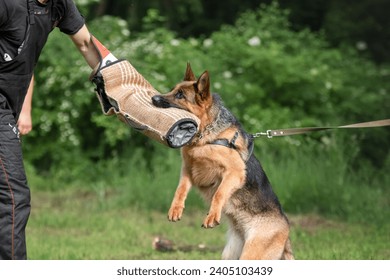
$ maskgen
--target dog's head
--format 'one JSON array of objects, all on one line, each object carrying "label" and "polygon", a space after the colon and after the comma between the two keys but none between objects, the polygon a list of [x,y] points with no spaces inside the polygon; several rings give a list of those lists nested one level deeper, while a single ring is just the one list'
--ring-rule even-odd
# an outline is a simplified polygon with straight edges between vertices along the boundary
[{"label": "dog's head", "polygon": [[210,92],[210,84],[209,75],[206,70],[197,80],[194,74],[189,63],[187,63],[187,66],[183,81],[177,84],[171,91],[166,94],[153,96],[152,99],[153,104],[157,107],[164,108],[168,108],[173,107],[185,110],[190,112],[200,118],[205,114],[210,107],[212,103],[212,96]]}]

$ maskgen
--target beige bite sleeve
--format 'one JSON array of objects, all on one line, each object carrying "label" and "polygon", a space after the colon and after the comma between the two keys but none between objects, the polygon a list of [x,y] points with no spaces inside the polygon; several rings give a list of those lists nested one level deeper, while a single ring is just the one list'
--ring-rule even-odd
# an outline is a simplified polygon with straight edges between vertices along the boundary
[{"label": "beige bite sleeve", "polygon": [[151,98],[155,95],[159,94],[145,78],[126,60],[119,60],[101,68],[93,75],[92,80],[97,85],[97,96],[100,102],[104,114],[109,115],[116,114],[120,120],[149,137],[172,148],[178,148],[190,142],[197,132],[200,122],[198,118],[189,112],[175,108],[158,108],[153,105]]}]

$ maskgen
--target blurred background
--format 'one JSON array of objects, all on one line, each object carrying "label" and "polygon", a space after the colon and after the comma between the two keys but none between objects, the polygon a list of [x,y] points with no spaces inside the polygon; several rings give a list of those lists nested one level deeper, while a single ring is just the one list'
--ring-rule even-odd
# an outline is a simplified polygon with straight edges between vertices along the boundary
[{"label": "blurred background", "polygon": [[[197,76],[207,69],[211,73],[212,92],[218,92],[249,133],[271,129],[312,126],[341,125],[389,118],[390,92],[390,0],[281,0],[277,1],[247,0],[210,1],[206,0],[115,0],[75,0],[86,20],[90,31],[119,58],[128,59],[145,78],[162,94],[183,78],[186,65],[188,61]],[[134,207],[138,209],[151,209],[165,213],[168,209],[180,173],[180,155],[178,150],[173,150],[151,140],[120,122],[114,117],[104,116],[94,92],[94,85],[88,79],[91,71],[67,37],[56,29],[49,38],[35,72],[36,82],[33,104],[33,131],[22,139],[27,171],[32,189],[48,193],[73,188],[94,194],[103,209],[114,195],[116,207]],[[255,153],[261,161],[286,211],[297,215],[310,213],[347,222],[359,222],[373,224],[377,227],[389,229],[389,173],[390,165],[389,148],[390,130],[385,128],[330,131],[276,139],[257,139],[255,145]],[[190,197],[190,204],[202,209],[204,205],[196,195]],[[387,243],[385,256],[390,256]]]}]

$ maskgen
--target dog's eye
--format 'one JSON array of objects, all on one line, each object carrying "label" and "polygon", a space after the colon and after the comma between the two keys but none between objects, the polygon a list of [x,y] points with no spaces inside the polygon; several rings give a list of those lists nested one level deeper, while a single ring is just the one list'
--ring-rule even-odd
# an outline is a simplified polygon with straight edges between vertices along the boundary
[{"label": "dog's eye", "polygon": [[175,95],[175,98],[178,99],[183,99],[184,97],[184,93],[180,88]]}]

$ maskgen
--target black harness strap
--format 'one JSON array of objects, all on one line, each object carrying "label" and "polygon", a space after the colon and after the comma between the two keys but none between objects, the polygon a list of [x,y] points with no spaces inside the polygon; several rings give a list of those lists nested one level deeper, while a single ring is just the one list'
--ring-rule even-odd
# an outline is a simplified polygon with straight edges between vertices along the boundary
[{"label": "black harness strap", "polygon": [[227,138],[217,139],[207,143],[210,144],[221,145],[230,148],[235,149],[237,148],[235,144],[236,141],[239,135],[238,131],[237,131],[230,142]]},{"label": "black harness strap", "polygon": [[[230,141],[228,139],[224,138],[220,139],[216,139],[210,142],[208,142],[208,144],[219,145],[224,146],[228,148],[235,149],[236,151],[237,147],[235,143],[239,135],[239,133],[237,130],[233,137]],[[248,153],[248,155],[246,160],[243,161],[246,162],[251,156],[253,152],[254,146],[254,142],[252,136],[249,140],[248,149],[247,147]]]},{"label": "black harness strap", "polygon": [[249,160],[249,159],[251,156],[253,152],[254,148],[254,142],[252,137],[249,141],[248,148],[247,147],[248,153],[247,160],[245,161]]}]

